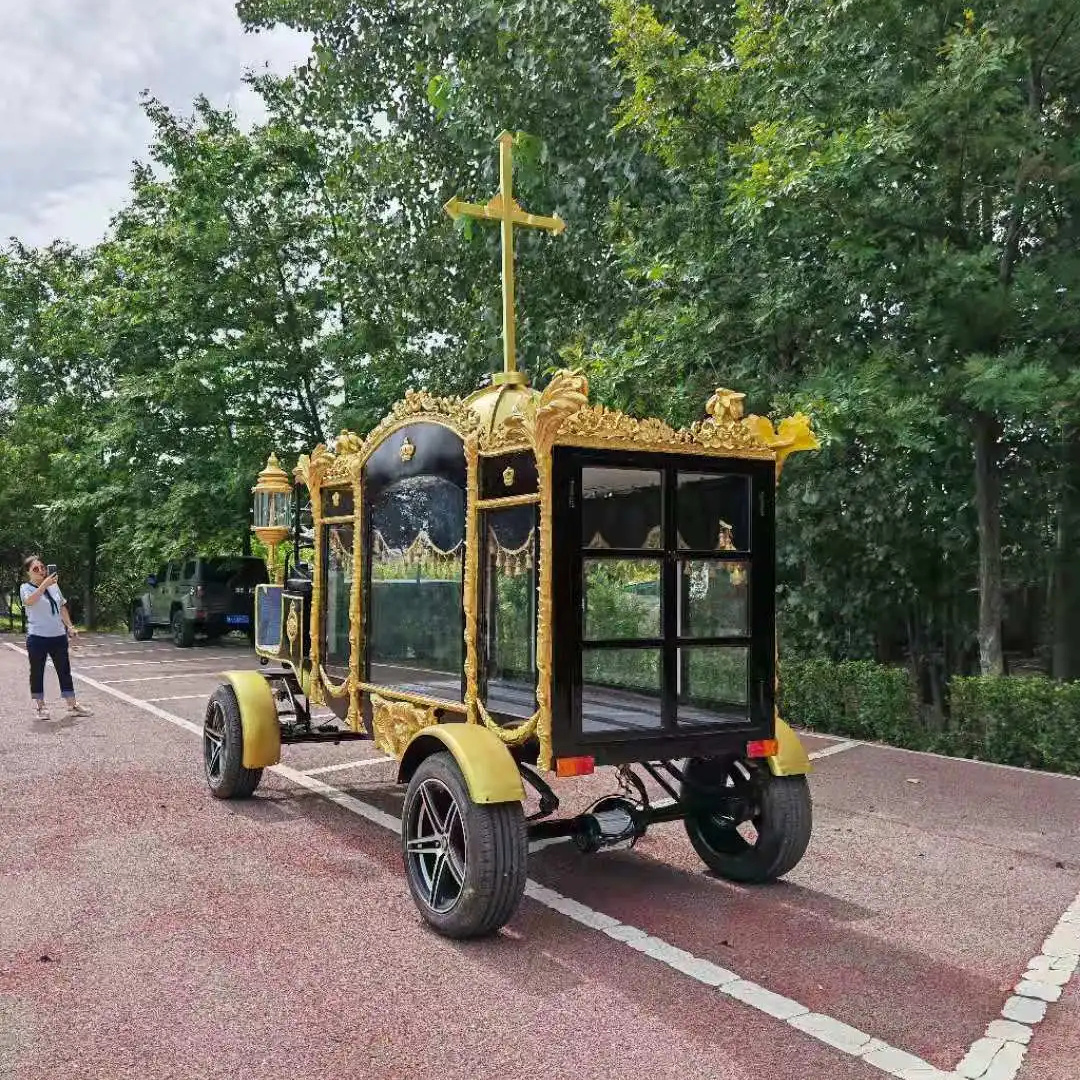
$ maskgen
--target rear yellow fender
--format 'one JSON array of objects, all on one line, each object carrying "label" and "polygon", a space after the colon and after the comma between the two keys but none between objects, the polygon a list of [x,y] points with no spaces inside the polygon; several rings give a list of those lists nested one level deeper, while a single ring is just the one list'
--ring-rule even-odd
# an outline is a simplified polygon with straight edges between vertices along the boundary
[{"label": "rear yellow fender", "polygon": [[280,760],[280,724],[272,692],[268,681],[258,671],[235,670],[221,673],[234,690],[239,705],[243,737],[242,763],[245,768],[254,769],[276,765]]},{"label": "rear yellow fender", "polygon": [[811,761],[797,734],[784,720],[777,716],[775,726],[775,736],[779,744],[778,754],[766,758],[773,776],[790,776],[807,774],[812,771]]},{"label": "rear yellow fender", "polygon": [[507,747],[495,733],[482,726],[457,722],[429,726],[418,732],[407,745],[399,763],[398,783],[407,784],[422,761],[432,753],[448,750],[453,756],[464,777],[471,800],[477,804],[491,804],[523,801],[525,794],[519,770]]}]

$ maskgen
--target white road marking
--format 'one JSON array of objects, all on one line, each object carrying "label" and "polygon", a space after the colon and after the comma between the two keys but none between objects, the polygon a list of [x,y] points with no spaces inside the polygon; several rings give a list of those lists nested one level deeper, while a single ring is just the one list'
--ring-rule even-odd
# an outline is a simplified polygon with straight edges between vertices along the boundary
[{"label": "white road marking", "polygon": [[207,663],[209,658],[203,654],[191,657],[159,660],[146,658],[136,661],[127,661],[99,663],[85,663],[79,666],[88,669],[109,669],[135,667],[150,665],[174,665],[178,664]]},{"label": "white road marking", "polygon": [[143,699],[151,703],[170,701],[192,700],[199,699],[205,699],[209,696],[203,692],[202,694],[180,695]]},{"label": "white road marking", "polygon": [[369,766],[393,761],[396,759],[386,756],[364,759],[345,762],[304,770],[304,775],[311,776]]},{"label": "white road marking", "polygon": [[[107,685],[153,682],[175,679],[189,679],[204,676],[219,676],[223,667],[218,667],[211,670],[168,674],[145,677],[138,677],[115,679]],[[256,670],[258,669],[239,668],[239,670]],[[86,676],[82,676],[89,682],[90,678]],[[232,670],[238,670],[235,666]]]},{"label": "white road marking", "polygon": [[815,760],[844,752],[856,748],[862,744],[853,740],[845,740],[834,745],[815,751],[809,753],[810,760]]},{"label": "white road marking", "polygon": [[[1002,1018],[990,1022],[983,1037],[976,1041],[954,1071],[944,1072],[927,1062],[830,1017],[811,1012],[807,1007],[653,936],[643,929],[621,922],[529,879],[524,893],[533,900],[654,959],[723,994],[782,1021],[806,1035],[901,1080],[1016,1080],[1035,1026],[1044,1018],[1050,1002],[1057,1001],[1080,965],[1080,894],[1063,914],[1002,1009]],[[269,770],[365,819],[398,834],[401,820],[305,773],[279,763]],[[78,672],[73,678],[201,737],[201,726]],[[847,740],[809,755],[816,759],[866,744]],[[530,852],[565,840],[556,838],[530,843]],[[9,642],[6,647],[25,656],[25,650]],[[364,765],[381,759],[366,759]],[[311,772],[333,770],[333,766]],[[355,762],[340,767],[357,767]]]}]

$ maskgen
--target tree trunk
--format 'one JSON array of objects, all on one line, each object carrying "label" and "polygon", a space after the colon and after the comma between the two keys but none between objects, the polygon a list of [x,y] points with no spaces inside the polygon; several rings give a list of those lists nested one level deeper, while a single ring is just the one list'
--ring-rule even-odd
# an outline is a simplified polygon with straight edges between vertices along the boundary
[{"label": "tree trunk", "polygon": [[999,423],[995,416],[979,411],[974,420],[975,491],[978,522],[979,571],[979,620],[978,633],[981,673],[985,675],[1003,675],[1004,671],[1002,640],[1003,594],[1000,524]]},{"label": "tree trunk", "polygon": [[92,522],[87,526],[86,542],[87,572],[85,582],[84,607],[84,623],[87,629],[94,629],[97,624],[97,607],[96,602],[97,580],[97,562],[98,532],[96,524]]},{"label": "tree trunk", "polygon": [[1080,428],[1069,428],[1064,435],[1062,445],[1061,480],[1058,505],[1057,538],[1053,572],[1052,609],[1053,640],[1052,651],[1052,674],[1056,679],[1071,680],[1080,678]]}]

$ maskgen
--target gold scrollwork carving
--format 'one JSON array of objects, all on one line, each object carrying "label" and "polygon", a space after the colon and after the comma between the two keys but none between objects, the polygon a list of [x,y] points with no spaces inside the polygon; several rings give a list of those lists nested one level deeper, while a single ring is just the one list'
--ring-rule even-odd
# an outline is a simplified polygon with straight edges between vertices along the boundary
[{"label": "gold scrollwork carving", "polygon": [[477,506],[479,495],[479,469],[478,436],[474,431],[465,436],[464,445],[467,474],[465,538],[465,553],[462,590],[463,602],[466,688],[464,701],[468,723],[477,723],[480,705],[478,695],[478,604],[479,513]]},{"label": "gold scrollwork carving", "polygon": [[374,740],[377,747],[386,754],[399,758],[412,738],[417,732],[438,722],[433,708],[416,705],[405,701],[393,701],[372,692],[370,698],[372,709]]},{"label": "gold scrollwork carving", "polygon": [[[350,651],[349,663],[350,675],[350,702],[346,719],[352,731],[360,731],[363,726],[360,689],[363,640],[362,598],[364,558],[359,528],[353,528],[353,557],[352,586],[350,596],[350,627],[349,631]],[[354,484],[355,519],[358,524],[363,521],[363,488],[358,475]]]}]

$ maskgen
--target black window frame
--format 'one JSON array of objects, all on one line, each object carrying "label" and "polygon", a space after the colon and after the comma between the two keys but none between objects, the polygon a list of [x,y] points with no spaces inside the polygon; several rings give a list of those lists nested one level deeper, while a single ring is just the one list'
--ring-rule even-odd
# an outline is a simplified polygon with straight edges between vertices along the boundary
[{"label": "black window frame", "polygon": [[[633,760],[635,746],[648,746],[650,758],[719,751],[725,746],[774,735],[775,661],[775,474],[773,461],[558,447],[553,456],[553,563],[561,569],[553,583],[553,736],[557,756],[594,752],[600,761]],[[586,734],[582,718],[583,658],[586,649],[637,648],[662,650],[661,728]],[[582,535],[582,470],[590,467],[656,469],[662,473],[661,497],[662,549],[588,548]],[[583,563],[598,558],[656,560],[661,563],[661,637],[654,639],[585,639]],[[676,495],[679,473],[745,474],[750,480],[750,551],[732,552],[679,547]],[[677,598],[681,564],[696,561],[744,563],[749,571],[748,623],[746,635],[703,636],[679,635]],[[706,725],[696,721],[678,725],[679,663],[687,648],[744,646],[748,651],[747,703],[744,714]]]}]

